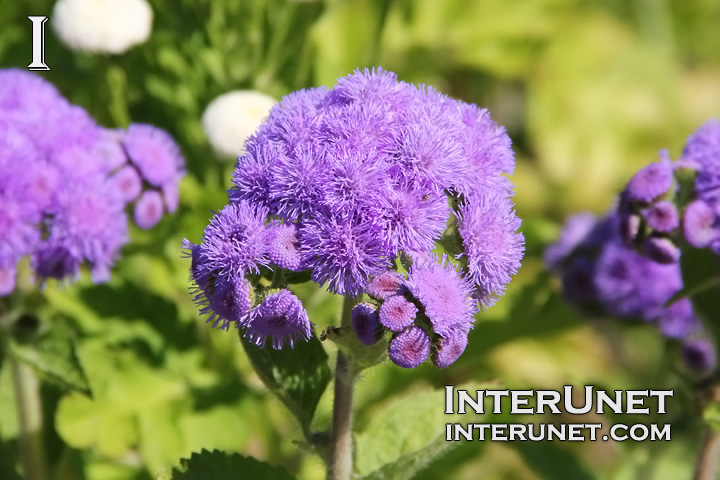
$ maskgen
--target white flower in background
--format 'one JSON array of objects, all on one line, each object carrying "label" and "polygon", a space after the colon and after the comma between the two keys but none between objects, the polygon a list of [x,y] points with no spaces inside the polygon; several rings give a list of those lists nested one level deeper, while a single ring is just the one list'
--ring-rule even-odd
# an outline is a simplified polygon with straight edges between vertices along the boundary
[{"label": "white flower in background", "polygon": [[267,117],[276,100],[265,94],[256,91],[246,90],[237,90],[218,96],[208,105],[202,117],[202,124],[211,145],[219,156],[235,158],[243,152],[245,139],[251,135]]},{"label": "white flower in background", "polygon": [[151,32],[153,13],[146,0],[57,0],[50,19],[51,23],[61,41],[72,50],[96,53],[120,54],[132,47],[147,40]]}]

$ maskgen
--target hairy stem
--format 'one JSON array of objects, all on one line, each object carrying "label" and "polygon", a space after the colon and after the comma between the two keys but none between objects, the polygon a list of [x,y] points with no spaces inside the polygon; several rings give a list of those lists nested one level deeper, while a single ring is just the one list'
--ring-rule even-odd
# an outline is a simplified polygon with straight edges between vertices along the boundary
[{"label": "hairy stem", "polygon": [[[718,464],[720,457],[720,433],[713,428],[711,426],[708,432],[707,432],[699,453],[694,476],[694,480],[713,480],[717,478],[716,475]],[[716,402],[720,401],[720,386],[716,385],[712,385],[709,389],[708,396],[710,402]]]},{"label": "hairy stem", "polygon": [[694,480],[712,480],[716,479],[716,474],[718,465],[718,461],[720,457],[720,432],[712,430],[707,433],[702,445],[699,455],[694,477]]},{"label": "hairy stem", "polygon": [[[351,477],[352,467],[352,401],[355,372],[352,364],[342,352],[338,350],[335,377],[335,382],[332,429],[330,460],[328,468],[327,480],[347,480]],[[351,313],[354,302],[352,297],[345,297],[342,310],[341,327],[349,327],[351,322]]]},{"label": "hairy stem", "polygon": [[20,439],[21,461],[26,480],[44,480],[48,478],[46,468],[42,426],[43,421],[42,414],[42,407],[39,389],[40,387],[38,380],[32,368],[10,357],[8,361],[11,367],[20,426]]}]

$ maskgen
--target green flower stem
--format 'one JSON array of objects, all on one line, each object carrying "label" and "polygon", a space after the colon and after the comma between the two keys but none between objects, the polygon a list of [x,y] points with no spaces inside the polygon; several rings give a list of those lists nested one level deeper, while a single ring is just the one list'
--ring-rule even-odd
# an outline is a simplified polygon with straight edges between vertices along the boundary
[{"label": "green flower stem", "polygon": [[39,381],[31,367],[9,356],[8,361],[11,367],[20,428],[20,439],[21,461],[26,480],[44,480],[48,478],[46,467],[42,425],[43,423]]},{"label": "green flower stem", "polygon": [[[337,362],[335,374],[335,383],[330,461],[328,467],[328,480],[349,480],[352,470],[352,402],[354,378],[356,373],[354,367],[343,352],[339,350],[337,356]],[[345,297],[342,310],[341,327],[351,327],[351,314],[354,303],[354,299],[350,297]]]}]

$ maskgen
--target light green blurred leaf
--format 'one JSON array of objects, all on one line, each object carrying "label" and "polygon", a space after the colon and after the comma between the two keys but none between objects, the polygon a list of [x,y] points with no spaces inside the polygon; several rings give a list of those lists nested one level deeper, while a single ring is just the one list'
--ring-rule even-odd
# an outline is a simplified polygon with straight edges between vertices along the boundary
[{"label": "light green blurred leaf", "polygon": [[87,373],[93,393],[93,398],[77,393],[68,394],[60,400],[56,416],[56,427],[60,435],[68,444],[78,448],[96,447],[103,454],[113,458],[121,456],[139,442],[139,420],[146,414],[174,400],[179,400],[186,396],[187,390],[185,384],[178,377],[160,370],[154,370],[140,361],[136,355],[128,351],[116,351],[110,356],[100,341],[87,341],[80,350],[80,356]]},{"label": "light green blurred leaf", "polygon": [[14,358],[33,367],[47,380],[59,385],[66,389],[89,393],[90,389],[86,376],[76,354],[75,340],[71,331],[63,322],[57,320],[52,322],[52,326],[32,339],[20,340],[16,338],[11,339],[9,351]]}]

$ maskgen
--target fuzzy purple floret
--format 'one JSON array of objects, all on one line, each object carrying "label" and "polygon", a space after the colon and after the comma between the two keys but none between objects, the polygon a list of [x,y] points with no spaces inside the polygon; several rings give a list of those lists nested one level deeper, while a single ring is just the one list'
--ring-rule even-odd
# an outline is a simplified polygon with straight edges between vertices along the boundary
[{"label": "fuzzy purple floret", "polygon": [[469,330],[473,324],[476,311],[476,302],[472,297],[472,286],[462,277],[444,255],[437,263],[422,265],[414,264],[408,275],[407,287],[412,295],[422,306],[425,314],[430,321],[435,332],[441,335],[453,328]]},{"label": "fuzzy purple floret", "polygon": [[671,187],[673,180],[673,169],[669,159],[662,159],[661,161],[650,164],[644,167],[635,174],[626,187],[626,191],[629,200],[645,202],[649,202],[667,192]]},{"label": "fuzzy purple floret", "polygon": [[720,237],[720,230],[718,227],[718,220],[716,212],[709,204],[702,200],[695,200],[686,207],[683,219],[683,233],[686,241],[691,245],[698,248],[705,248]]},{"label": "fuzzy purple floret", "polygon": [[381,338],[383,333],[382,326],[379,321],[378,310],[372,304],[366,303],[360,303],[355,306],[352,311],[351,318],[353,329],[360,342],[366,345],[371,345],[375,343]]},{"label": "fuzzy purple floret", "polygon": [[396,295],[385,299],[379,310],[379,315],[380,323],[387,328],[393,331],[398,332],[413,324],[417,313],[417,307],[412,303],[407,300],[404,296]]},{"label": "fuzzy purple floret", "polygon": [[299,242],[299,233],[297,224],[291,223],[289,224],[272,224],[269,229],[268,235],[269,235],[268,257],[271,262],[282,268],[289,270],[298,272],[304,269],[305,265]]},{"label": "fuzzy purple floret", "polygon": [[219,327],[222,330],[227,330],[232,322],[237,327],[245,321],[252,305],[251,300],[251,286],[248,281],[243,278],[233,277],[218,277],[213,280],[212,288],[208,288],[204,295],[207,300],[207,306],[200,310],[202,314],[211,314],[205,323],[213,322],[213,328]]},{"label": "fuzzy purple floret", "polygon": [[157,190],[148,190],[142,194],[135,205],[134,214],[134,220],[137,226],[146,230],[152,228],[159,222],[163,215],[164,209],[164,203],[162,195]]},{"label": "fuzzy purple floret", "polygon": [[374,276],[369,283],[366,289],[367,294],[377,299],[382,300],[395,295],[402,295],[406,290],[404,277],[395,271],[389,270],[388,271],[382,272]]},{"label": "fuzzy purple floret", "polygon": [[517,273],[524,250],[524,236],[517,232],[521,222],[514,212],[512,203],[507,199],[494,195],[483,195],[468,198],[467,202],[461,205],[458,215],[459,229],[465,249],[461,257],[467,264],[469,278],[475,286],[475,296],[484,307],[491,306],[502,293],[513,275]]},{"label": "fuzzy purple floret", "polygon": [[467,332],[460,329],[448,331],[444,336],[440,336],[436,343],[432,346],[431,357],[434,364],[439,368],[445,368],[453,363],[460,357],[467,347],[468,340],[468,336]]},{"label": "fuzzy purple floret", "polygon": [[645,212],[645,219],[650,227],[656,231],[666,233],[671,231],[679,227],[679,218],[675,205],[667,201],[660,201],[655,204]]},{"label": "fuzzy purple floret", "polygon": [[205,229],[199,255],[203,259],[201,268],[221,276],[242,276],[247,272],[258,272],[260,265],[268,264],[267,253],[267,239],[268,235],[265,225],[267,210],[263,208],[255,208],[248,202],[230,203],[214,216],[210,223]]},{"label": "fuzzy purple floret", "polygon": [[310,339],[312,332],[312,326],[301,300],[291,292],[286,289],[266,296],[262,303],[252,310],[244,324],[246,336],[254,343],[262,348],[268,340],[272,342],[272,348],[281,349],[287,344],[292,348],[297,341]]},{"label": "fuzzy purple floret", "polygon": [[385,270],[389,267],[387,259],[384,254],[378,227],[369,221],[359,222],[351,219],[332,216],[314,218],[306,222],[300,232],[301,246],[307,262],[307,266],[313,270],[312,279],[320,285],[328,284],[328,289],[339,294],[353,296],[363,291],[369,277]]},{"label": "fuzzy purple floret", "polygon": [[415,368],[424,362],[428,357],[430,349],[430,341],[428,335],[422,328],[415,326],[411,326],[394,336],[389,345],[388,353],[391,360],[397,365],[404,368]]}]

